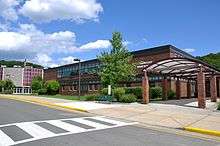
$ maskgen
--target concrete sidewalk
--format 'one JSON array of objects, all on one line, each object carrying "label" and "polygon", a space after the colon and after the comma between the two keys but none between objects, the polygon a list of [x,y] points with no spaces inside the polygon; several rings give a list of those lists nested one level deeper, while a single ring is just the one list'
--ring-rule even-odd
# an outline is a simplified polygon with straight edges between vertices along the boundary
[{"label": "concrete sidewalk", "polygon": [[[188,131],[192,131],[199,132],[198,129],[200,130],[200,133],[208,134],[217,132],[217,134],[212,134],[220,137],[220,111],[213,110],[207,109],[202,109],[191,107],[187,107],[175,105],[166,104],[150,103],[146,105],[136,103],[132,104],[105,104],[94,102],[73,101],[61,99],[49,98],[33,96],[9,95],[1,95],[0,93],[0,97],[5,98],[9,98],[17,100],[26,101],[43,105],[50,106],[57,106],[61,108],[68,108],[66,109],[88,112],[92,114],[100,115],[132,121],[147,125],[163,127],[168,128],[177,129],[192,128]],[[208,132],[204,131],[208,129]],[[194,128],[195,130],[191,130]]]}]

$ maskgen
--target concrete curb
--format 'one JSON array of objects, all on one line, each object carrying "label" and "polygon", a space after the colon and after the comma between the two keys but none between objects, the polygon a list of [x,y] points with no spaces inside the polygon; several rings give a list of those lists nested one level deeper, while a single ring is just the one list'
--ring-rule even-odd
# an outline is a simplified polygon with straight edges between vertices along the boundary
[{"label": "concrete curb", "polygon": [[183,129],[187,131],[199,133],[209,135],[216,136],[220,137],[220,131],[211,130],[199,128],[191,127],[184,127]]},{"label": "concrete curb", "polygon": [[31,103],[33,103],[44,106],[51,107],[57,107],[66,109],[71,110],[83,112],[87,112],[88,114],[88,111],[84,109],[77,108],[68,106],[58,105],[53,103],[38,99],[26,99],[13,97],[5,96],[0,96],[0,98],[10,99],[20,101]]}]

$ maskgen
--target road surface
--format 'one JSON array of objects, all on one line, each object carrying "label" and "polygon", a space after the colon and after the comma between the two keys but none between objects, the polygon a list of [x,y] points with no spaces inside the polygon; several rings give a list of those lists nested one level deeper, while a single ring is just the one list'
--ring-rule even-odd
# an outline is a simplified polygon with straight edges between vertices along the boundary
[{"label": "road surface", "polygon": [[16,145],[25,146],[220,146],[220,142],[204,140],[197,138],[193,138],[149,129],[138,126],[132,122],[118,120],[94,115],[75,112],[68,112],[54,109],[29,103],[6,99],[0,99],[0,146]]}]

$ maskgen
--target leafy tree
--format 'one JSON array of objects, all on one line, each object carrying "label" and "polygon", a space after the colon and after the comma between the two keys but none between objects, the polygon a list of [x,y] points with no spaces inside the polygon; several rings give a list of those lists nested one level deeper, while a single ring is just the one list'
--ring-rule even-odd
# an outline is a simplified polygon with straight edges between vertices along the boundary
[{"label": "leafy tree", "polygon": [[38,76],[37,76],[33,78],[31,83],[31,87],[33,91],[33,92],[37,92],[39,90],[43,88],[43,82],[42,77]]},{"label": "leafy tree", "polygon": [[54,80],[51,80],[46,82],[46,87],[48,94],[53,95],[57,93],[59,89],[60,85],[58,81]]},{"label": "leafy tree", "polygon": [[[20,61],[16,61],[12,60],[10,61],[6,60],[8,61],[4,60],[0,60],[0,67],[2,65],[6,65],[8,67],[13,67],[15,65],[23,67],[24,66],[24,62]],[[34,63],[27,62],[26,64],[29,66],[33,66],[35,68],[43,68],[43,66],[36,64],[32,64]]]},{"label": "leafy tree", "polygon": [[101,78],[102,83],[106,86],[108,85],[112,85],[113,87],[117,86],[120,81],[126,81],[132,78],[135,74],[135,65],[136,64],[132,63],[132,57],[133,57],[128,51],[123,44],[122,36],[120,32],[114,32],[111,40],[110,41],[110,42],[112,46],[110,53],[106,52],[101,53],[101,55],[97,57],[101,62],[102,66],[99,74]]},{"label": "leafy tree", "polygon": [[8,78],[6,81],[5,79],[4,90],[13,90],[15,87],[14,83],[10,80]]},{"label": "leafy tree", "polygon": [[200,57],[196,57],[199,59],[212,65],[219,69],[220,69],[220,52],[215,54],[213,53],[211,53],[207,55]]},{"label": "leafy tree", "polygon": [[4,80],[0,80],[0,92],[2,92],[2,88],[3,89],[5,85],[5,81]]}]

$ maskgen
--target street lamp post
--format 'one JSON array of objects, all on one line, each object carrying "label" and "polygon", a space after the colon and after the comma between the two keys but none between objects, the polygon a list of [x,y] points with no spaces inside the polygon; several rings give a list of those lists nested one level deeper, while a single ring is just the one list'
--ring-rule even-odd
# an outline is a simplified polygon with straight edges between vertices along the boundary
[{"label": "street lamp post", "polygon": [[81,64],[80,59],[75,59],[73,60],[78,62],[78,96],[80,99],[81,89],[81,82],[80,84],[81,80],[81,71],[80,73],[81,68]]}]

